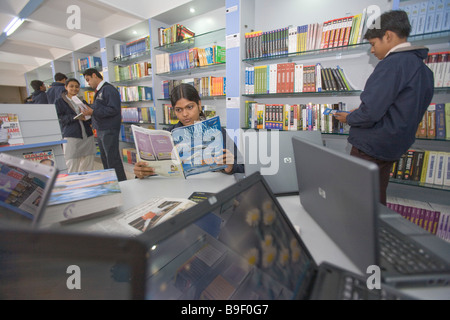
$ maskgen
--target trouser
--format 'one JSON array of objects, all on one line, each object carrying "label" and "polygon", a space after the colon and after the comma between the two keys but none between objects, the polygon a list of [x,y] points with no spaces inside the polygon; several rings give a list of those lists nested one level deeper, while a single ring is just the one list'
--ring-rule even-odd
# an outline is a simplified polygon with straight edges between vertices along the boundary
[{"label": "trouser", "polygon": [[123,181],[127,180],[121,156],[119,149],[119,140],[120,130],[110,129],[105,130],[97,130],[98,144],[100,151],[101,158],[103,165],[104,169],[115,169],[117,175],[118,181]]},{"label": "trouser", "polygon": [[90,171],[94,170],[95,155],[90,155],[82,157],[78,158],[72,159],[67,159],[66,162],[68,173],[79,172]]},{"label": "trouser", "polygon": [[353,146],[350,153],[351,155],[374,163],[378,166],[379,170],[379,176],[380,202],[384,205],[386,205],[387,189],[392,168],[395,161],[386,161],[377,159],[370,156]]}]

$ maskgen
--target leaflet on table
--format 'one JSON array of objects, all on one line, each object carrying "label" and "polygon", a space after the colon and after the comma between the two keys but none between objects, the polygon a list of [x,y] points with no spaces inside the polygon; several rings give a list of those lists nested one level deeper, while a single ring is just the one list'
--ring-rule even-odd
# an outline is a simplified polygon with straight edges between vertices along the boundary
[{"label": "leaflet on table", "polygon": [[147,129],[132,125],[133,134],[136,146],[138,160],[148,162],[150,166],[155,168],[156,174],[169,177],[184,177],[205,172],[219,170],[227,167],[216,160],[223,158],[223,139],[219,117],[214,117],[191,125],[173,129],[172,133],[162,130],[155,130]]},{"label": "leaflet on table", "polygon": [[195,202],[182,198],[172,198],[154,197],[111,218],[94,224],[88,227],[89,231],[130,236],[136,236],[146,231],[160,223],[182,212],[196,204]]}]

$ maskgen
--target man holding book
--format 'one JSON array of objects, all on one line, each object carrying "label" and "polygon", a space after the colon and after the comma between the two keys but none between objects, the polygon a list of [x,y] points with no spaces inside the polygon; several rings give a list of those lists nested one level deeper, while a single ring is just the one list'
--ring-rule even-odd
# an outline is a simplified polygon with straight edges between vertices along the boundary
[{"label": "man holding book", "polygon": [[380,171],[380,202],[386,206],[386,192],[393,163],[399,159],[410,147],[415,142],[415,135],[419,124],[432,99],[434,91],[434,85],[433,74],[423,61],[427,57],[428,49],[424,47],[414,47],[407,41],[411,28],[407,14],[400,10],[394,10],[385,13],[376,19],[374,25],[370,25],[364,37],[371,43],[371,51],[380,61],[367,81],[361,97],[361,105],[350,113],[341,112],[334,115],[339,121],[350,125],[350,129],[348,141],[352,146],[351,155],[376,163]]}]

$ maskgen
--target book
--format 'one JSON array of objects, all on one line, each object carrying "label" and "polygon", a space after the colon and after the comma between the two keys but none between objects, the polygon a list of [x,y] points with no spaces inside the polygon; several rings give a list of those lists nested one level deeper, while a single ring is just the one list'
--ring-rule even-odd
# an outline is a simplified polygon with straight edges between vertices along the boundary
[{"label": "book", "polygon": [[170,132],[163,130],[156,130],[148,129],[133,125],[131,126],[137,152],[137,160],[147,162],[151,167],[155,168],[155,173],[160,176],[179,178],[210,171],[220,170],[226,168],[226,165],[221,163],[217,159],[223,155],[223,138],[220,123],[220,118],[218,116],[187,126],[176,128]]},{"label": "book", "polygon": [[55,164],[55,157],[54,153],[52,149],[46,149],[48,150],[36,151],[32,151],[23,153],[24,160],[25,159],[31,161],[42,163],[48,165],[54,166]]},{"label": "book", "polygon": [[108,209],[112,209],[123,205],[123,200],[118,180],[114,169],[101,170],[63,174],[59,174],[55,182],[41,225],[46,226],[58,223],[64,223],[94,217],[105,212],[109,212]]},{"label": "book", "polygon": [[[445,108],[444,106],[445,114],[445,125],[446,139],[449,140],[450,138],[450,103],[445,103]],[[450,74],[450,69],[449,72]]]},{"label": "book", "polygon": [[13,113],[0,113],[0,119],[1,123],[0,128],[0,137],[1,135],[0,147],[12,146],[23,145],[24,143],[22,132],[20,128],[19,119],[18,115]]},{"label": "book", "polygon": [[197,192],[193,192],[188,198],[188,200],[190,200],[196,203],[199,203],[206,200],[210,197],[214,195],[214,193],[210,192],[203,192],[195,191]]},{"label": "book", "polygon": [[436,138],[439,139],[445,139],[446,135],[446,130],[445,109],[445,104],[438,104],[440,103],[436,104],[435,112],[436,130]]}]

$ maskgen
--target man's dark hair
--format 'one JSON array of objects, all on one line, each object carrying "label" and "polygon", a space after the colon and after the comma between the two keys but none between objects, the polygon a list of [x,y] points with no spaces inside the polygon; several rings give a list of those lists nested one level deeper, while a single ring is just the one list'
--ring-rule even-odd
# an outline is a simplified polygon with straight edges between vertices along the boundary
[{"label": "man's dark hair", "polygon": [[54,79],[54,80],[58,82],[63,80],[67,80],[67,76],[64,74],[59,72],[55,74]]},{"label": "man's dark hair", "polygon": [[[365,34],[363,38],[369,40],[375,38],[381,38],[385,35],[386,31],[391,31],[395,33],[398,37],[403,39],[408,37],[411,31],[411,26],[406,12],[402,10],[394,10],[383,13],[380,17],[375,18],[374,25],[368,26],[369,28]],[[378,25],[381,28],[377,28]]]},{"label": "man's dark hair", "polygon": [[44,85],[44,82],[40,80],[32,80],[30,84],[32,88],[36,91],[40,91],[41,86]]},{"label": "man's dark hair", "polygon": [[103,76],[101,75],[99,71],[94,68],[88,68],[90,69],[86,69],[83,73],[84,78],[85,77],[88,76],[92,76],[94,74],[99,78],[103,80]]}]

